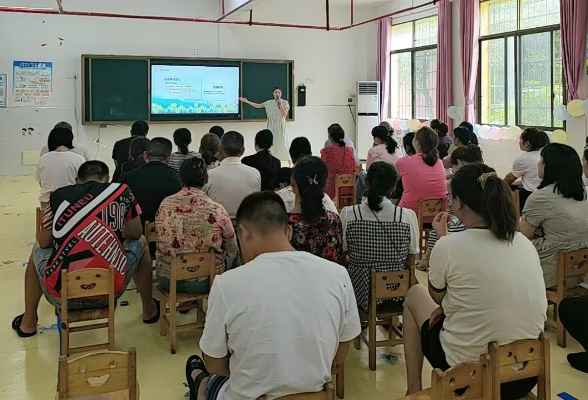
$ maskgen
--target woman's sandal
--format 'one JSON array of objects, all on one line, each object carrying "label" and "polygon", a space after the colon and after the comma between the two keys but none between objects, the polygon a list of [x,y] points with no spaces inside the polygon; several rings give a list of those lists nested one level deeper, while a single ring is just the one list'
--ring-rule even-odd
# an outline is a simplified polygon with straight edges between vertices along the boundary
[{"label": "woman's sandal", "polygon": [[[27,333],[23,332],[20,327],[24,316],[24,314],[21,314],[13,319],[12,324],[12,329],[16,331],[19,337],[23,338],[27,338],[35,336],[37,334],[37,330],[33,331],[35,332]],[[37,320],[38,322],[38,317]]]},{"label": "woman's sandal", "polygon": [[[188,385],[190,390],[189,395],[189,400],[197,400],[199,387],[203,379],[207,378],[210,375],[207,370],[203,360],[197,355],[194,355],[189,357],[186,363],[186,377]],[[192,377],[192,373],[194,370],[198,370],[202,371],[195,380]]]}]

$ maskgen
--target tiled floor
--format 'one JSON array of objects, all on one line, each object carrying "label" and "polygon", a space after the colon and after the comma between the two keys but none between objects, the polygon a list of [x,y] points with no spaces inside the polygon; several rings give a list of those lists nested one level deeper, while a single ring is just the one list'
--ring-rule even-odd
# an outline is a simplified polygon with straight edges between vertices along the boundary
[{"label": "tiled floor", "polygon": [[[33,338],[21,340],[9,327],[13,317],[23,312],[23,288],[24,266],[34,242],[34,211],[37,204],[38,185],[32,177],[0,177],[0,311],[2,324],[0,328],[0,399],[37,400],[50,400],[55,398],[59,344],[57,329],[50,327],[56,322],[53,310],[46,301],[42,300],[39,312],[39,334]],[[189,331],[180,334],[178,353],[172,356],[169,351],[169,338],[159,336],[158,327],[144,325],[141,321],[139,296],[131,290],[122,297],[131,304],[127,307],[118,307],[116,314],[116,347],[122,350],[136,345],[138,357],[138,376],[142,400],[181,400],[188,390],[184,385],[184,363],[188,356],[199,352],[198,346],[199,332]],[[346,400],[394,400],[405,393],[405,368],[401,347],[379,349],[377,355],[399,353],[399,359],[394,365],[379,358],[376,372],[370,372],[367,366],[367,353],[364,348],[361,352],[351,349],[346,366]],[[553,396],[564,391],[579,399],[588,399],[588,376],[574,370],[568,366],[565,357],[568,351],[580,351],[579,345],[570,338],[568,348],[562,349],[552,343],[551,371]],[[429,384],[430,368],[424,372],[425,384]],[[83,340],[91,339],[94,334],[80,333]],[[72,345],[78,343],[74,335]]]}]

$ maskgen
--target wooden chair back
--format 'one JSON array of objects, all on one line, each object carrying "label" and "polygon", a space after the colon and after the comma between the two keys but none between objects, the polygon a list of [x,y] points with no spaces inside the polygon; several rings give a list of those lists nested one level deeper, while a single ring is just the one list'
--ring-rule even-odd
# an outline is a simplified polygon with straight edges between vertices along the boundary
[{"label": "wooden chair back", "polygon": [[[335,204],[339,212],[345,206],[355,205],[357,203],[356,188],[356,174],[341,174],[335,176]],[[340,192],[342,188],[348,188],[351,190],[351,194],[341,195]]]},{"label": "wooden chair back", "polygon": [[[108,269],[100,268],[93,268],[83,269],[71,272],[67,270],[62,270],[62,283],[61,298],[66,300],[107,295],[111,296],[114,303],[114,269],[111,264]],[[62,302],[61,307],[63,312],[66,302]]]},{"label": "wooden chair back", "polygon": [[500,385],[506,383],[524,379],[538,377],[537,400],[549,400],[551,395],[550,378],[550,354],[549,339],[547,335],[541,334],[540,339],[523,340],[517,341],[507,345],[500,346],[495,342],[489,344],[490,366],[490,370],[492,377],[492,395],[493,400],[500,400]]},{"label": "wooden chair back", "polygon": [[447,198],[446,198],[428,199],[423,199],[419,200],[417,214],[419,229],[419,246],[421,250],[420,257],[425,253],[428,246],[428,240],[431,229],[425,229],[424,227],[425,219],[432,219],[441,212],[446,212]]},{"label": "wooden chair back", "polygon": [[375,270],[371,270],[370,284],[371,284],[370,300],[373,306],[379,299],[388,299],[398,297],[405,297],[410,287],[411,281],[411,275],[409,270],[405,270],[390,272],[376,272]]},{"label": "wooden chair back", "polygon": [[144,234],[146,239],[148,243],[154,243],[157,241],[156,238],[156,234],[155,230],[156,224],[155,222],[151,222],[146,221],[145,223],[144,230]]},{"label": "wooden chair back", "polygon": [[106,394],[121,391],[128,391],[128,400],[138,400],[136,373],[136,349],[132,346],[128,352],[105,351],[90,353],[68,361],[67,356],[60,356],[59,363],[59,400],[66,400],[77,396]]},{"label": "wooden chair back", "polygon": [[[324,385],[323,391],[318,392],[314,393],[303,393],[285,396],[277,398],[276,400],[334,400],[334,385],[329,382]],[[257,399],[260,400],[266,400],[265,395]]]},{"label": "wooden chair back", "polygon": [[514,190],[516,191],[511,191],[513,201],[515,208],[517,217],[518,215],[519,217],[521,213],[520,206],[520,194],[518,190]]},{"label": "wooden chair back", "polygon": [[488,366],[483,361],[458,364],[444,372],[439,369],[435,369],[432,373],[431,382],[431,400],[448,400],[452,399],[459,400],[490,400],[491,376]]},{"label": "wooden chair back", "polygon": [[566,252],[560,251],[559,255],[558,278],[558,291],[560,284],[565,290],[567,277],[580,275],[584,275],[588,273],[588,249],[581,249],[579,250]]},{"label": "wooden chair back", "polygon": [[216,275],[216,260],[214,250],[207,253],[190,253],[177,256],[172,259],[170,271],[170,292],[172,291],[171,288],[176,286],[178,281],[191,280],[205,277],[209,277],[210,288]]}]

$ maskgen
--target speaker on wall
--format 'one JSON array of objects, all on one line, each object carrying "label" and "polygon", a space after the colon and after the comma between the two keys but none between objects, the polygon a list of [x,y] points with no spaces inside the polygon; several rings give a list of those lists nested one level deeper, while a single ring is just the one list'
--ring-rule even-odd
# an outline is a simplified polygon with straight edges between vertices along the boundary
[{"label": "speaker on wall", "polygon": [[297,87],[297,106],[305,106],[306,104],[306,86],[303,84],[302,84]]}]

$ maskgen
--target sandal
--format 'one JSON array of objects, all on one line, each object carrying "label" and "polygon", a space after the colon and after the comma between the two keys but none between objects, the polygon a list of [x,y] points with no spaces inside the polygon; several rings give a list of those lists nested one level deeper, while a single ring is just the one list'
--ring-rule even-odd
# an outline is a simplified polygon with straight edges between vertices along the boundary
[{"label": "sandal", "polygon": [[[24,313],[14,318],[12,322],[12,329],[16,331],[19,337],[23,338],[27,338],[35,336],[37,334],[37,330],[33,331],[35,332],[27,333],[23,332],[20,327],[21,324],[24,316]],[[37,316],[37,320],[38,322],[38,318]]]},{"label": "sandal", "polygon": [[153,299],[154,302],[156,306],[156,311],[157,309],[156,315],[150,319],[147,320],[143,319],[143,322],[146,324],[154,324],[158,322],[160,318],[160,301]]},{"label": "sandal", "polygon": [[[197,400],[199,387],[203,379],[207,378],[210,375],[207,370],[203,360],[197,355],[194,355],[189,357],[186,363],[186,377],[190,392],[189,393],[189,400]],[[197,377],[195,381],[192,377],[192,371],[197,370],[203,371]]]}]

